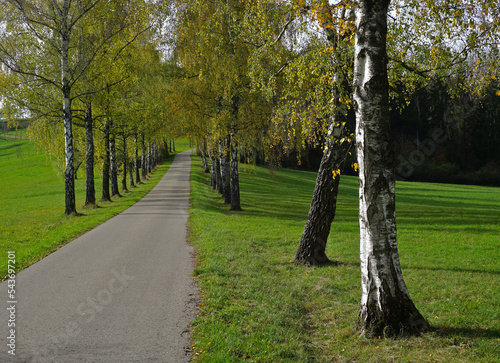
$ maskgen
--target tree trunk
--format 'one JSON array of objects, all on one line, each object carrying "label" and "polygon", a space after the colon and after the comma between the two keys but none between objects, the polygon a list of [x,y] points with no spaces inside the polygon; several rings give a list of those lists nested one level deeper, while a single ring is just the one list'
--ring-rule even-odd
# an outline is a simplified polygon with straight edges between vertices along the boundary
[{"label": "tree trunk", "polygon": [[123,170],[122,187],[122,191],[128,191],[127,186],[127,181],[128,163],[128,157],[127,144],[126,140],[127,138],[125,134],[123,136]]},{"label": "tree trunk", "polygon": [[231,205],[230,208],[231,211],[241,211],[240,197],[239,174],[238,165],[239,161],[238,156],[238,142],[236,137],[237,129],[239,106],[239,98],[237,95],[232,97],[231,104],[232,123],[231,128],[231,135],[227,137],[228,146],[231,158],[230,181],[230,199],[229,201]]},{"label": "tree trunk", "polygon": [[[345,94],[350,86],[346,70],[341,66],[334,71],[334,85],[332,91],[333,104],[334,109],[329,123],[324,152],[321,160],[308,216],[296,256],[295,261],[300,264],[317,265],[330,263],[325,251],[332,223],[335,217],[337,197],[340,179],[340,173],[341,165],[347,152],[343,145],[342,138],[346,136],[344,131],[347,120],[347,107],[341,100],[341,94]],[[348,35],[334,28],[325,26],[327,30],[327,38],[332,47],[335,58],[342,59],[345,50],[342,44]],[[331,12],[331,5],[325,1],[322,5],[325,12]],[[346,17],[345,7],[341,19]]]},{"label": "tree trunk", "polygon": [[333,171],[340,169],[341,157],[343,154],[343,148],[340,144],[336,142],[342,133],[343,126],[337,126],[338,118],[333,117],[327,137],[327,141],[318,172],[312,200],[306,223],[295,259],[297,263],[302,264],[317,265],[326,264],[330,262],[325,252],[326,246],[332,223],[334,219],[336,210],[336,204],[340,179],[340,175],[333,176]]},{"label": "tree trunk", "polygon": [[155,140],[152,145],[152,165],[153,169],[156,168],[157,164],[157,145]]},{"label": "tree trunk", "polygon": [[64,90],[63,113],[65,136],[65,155],[66,159],[65,176],[65,214],[70,215],[76,213],[75,190],[74,154],[73,144],[72,121],[71,99],[69,89]]},{"label": "tree trunk", "polygon": [[141,160],[142,174],[142,178],[143,180],[147,178],[148,173],[147,162],[147,157],[145,139],[143,134],[142,136],[142,151]]},{"label": "tree trunk", "polygon": [[211,161],[211,167],[210,171],[211,175],[211,186],[215,191],[217,188],[217,179],[216,172],[217,174],[216,167],[216,163],[215,159],[214,152],[209,152],[209,156]]},{"label": "tree trunk", "polygon": [[63,119],[65,139],[65,215],[76,214],[75,189],[74,151],[73,144],[72,121],[71,91],[70,80],[71,76],[69,66],[69,52],[70,30],[67,23],[67,18],[69,11],[69,1],[65,0],[63,4],[61,19],[61,71],[62,85],[63,107]]},{"label": "tree trunk", "polygon": [[361,306],[358,319],[358,328],[368,337],[389,336],[404,334],[415,334],[429,329],[429,325],[416,308],[410,297],[402,275],[399,258],[396,228],[395,203],[395,179],[394,174],[395,160],[391,134],[389,114],[386,42],[387,28],[387,15],[389,0],[356,0],[355,5],[356,32],[354,70],[354,108],[356,112],[356,136],[359,171],[359,211],[361,275],[362,289]]},{"label": "tree trunk", "polygon": [[102,175],[102,196],[101,201],[111,201],[110,186],[110,162],[111,158],[110,151],[110,138],[111,120],[107,119],[105,123],[104,128],[104,148],[105,150],[104,155]]},{"label": "tree trunk", "polygon": [[130,163],[129,168],[130,183],[130,187],[133,188],[135,187],[134,178],[134,167],[133,163]]},{"label": "tree trunk", "polygon": [[134,136],[135,149],[134,158],[134,162],[135,178],[136,184],[140,184],[141,181],[140,177],[139,166],[138,147],[138,138],[136,133]]},{"label": "tree trunk", "polygon": [[210,171],[207,160],[207,144],[206,140],[203,140],[201,147],[202,158],[204,170],[205,173],[209,173]]},{"label": "tree trunk", "polygon": [[151,145],[152,144],[148,143],[147,148],[147,172],[148,174],[152,172],[151,161]]},{"label": "tree trunk", "polygon": [[119,192],[118,185],[118,173],[117,169],[118,169],[116,153],[116,142],[114,134],[110,134],[110,171],[111,190],[112,196],[116,196],[120,197],[121,196]]},{"label": "tree trunk", "polygon": [[216,188],[218,192],[222,195],[223,193],[223,188],[222,173],[221,160],[222,156],[221,151],[222,147],[221,144],[221,140],[219,140],[219,149],[216,153],[215,157],[216,161]]},{"label": "tree trunk", "polygon": [[226,137],[225,144],[221,143],[222,147],[220,152],[221,156],[221,167],[222,189],[222,195],[224,199],[224,203],[229,204],[231,203],[231,189],[230,184],[231,180],[230,173],[230,144],[231,142],[229,133]]},{"label": "tree trunk", "polygon": [[230,210],[233,211],[240,211],[242,210],[240,202],[239,174],[238,167],[238,145],[237,141],[233,135],[231,143],[231,170],[230,174],[231,182],[231,190],[230,201],[231,205]]},{"label": "tree trunk", "polygon": [[85,207],[94,207],[96,203],[95,191],[94,174],[94,149],[93,128],[93,124],[92,107],[90,102],[86,104],[85,119],[86,141],[86,148],[87,146],[86,155],[86,196]]}]

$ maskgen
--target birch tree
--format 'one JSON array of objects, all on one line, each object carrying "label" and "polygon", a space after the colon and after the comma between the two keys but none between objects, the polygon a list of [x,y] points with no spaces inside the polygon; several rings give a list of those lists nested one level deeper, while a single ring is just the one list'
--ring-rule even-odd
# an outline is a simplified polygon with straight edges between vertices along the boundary
[{"label": "birch tree", "polygon": [[415,334],[429,329],[429,325],[417,309],[411,299],[402,275],[399,257],[396,228],[395,199],[395,177],[394,173],[395,161],[390,125],[388,101],[389,93],[387,69],[387,17],[389,0],[355,0],[355,22],[356,26],[354,64],[354,107],[356,114],[356,138],[359,169],[359,209],[361,276],[362,287],[361,308],[359,314],[359,328],[368,336],[390,336],[409,333]]},{"label": "birch tree", "polygon": [[318,265],[330,262],[325,252],[327,242],[335,215],[340,176],[342,165],[346,158],[347,150],[346,145],[352,143],[347,131],[347,115],[349,104],[350,81],[352,73],[351,43],[353,38],[352,23],[352,2],[339,3],[335,7],[327,2],[321,2],[315,6],[314,13],[326,35],[325,46],[319,48],[320,52],[326,50],[327,71],[317,70],[318,74],[322,72],[330,76],[329,87],[326,97],[331,98],[326,103],[329,108],[324,118],[328,120],[323,152],[318,172],[314,191],[306,223],[296,255],[295,261],[302,264]]},{"label": "birch tree", "polygon": [[[125,47],[129,38],[125,39],[125,43],[117,42],[117,37],[132,21],[136,20],[136,16],[130,16],[130,12],[138,11],[140,7],[132,1],[122,2],[91,0],[36,1],[2,0],[0,4],[0,19],[4,27],[0,33],[0,60],[9,71],[18,75],[20,83],[32,90],[39,89],[44,93],[32,92],[40,97],[48,93],[59,92],[59,102],[55,109],[43,112],[44,116],[58,111],[64,127],[65,153],[65,214],[76,214],[74,182],[75,176],[75,157],[73,131],[74,106],[72,101],[80,95],[75,94],[79,84],[83,83],[84,76],[96,59],[107,52],[106,46],[113,42],[121,47]],[[87,28],[92,25],[93,29],[98,29],[99,36],[86,38],[81,34],[82,23],[86,23]],[[77,45],[83,41],[87,42],[89,53],[85,58],[77,51],[85,48]],[[37,102],[30,100],[26,104]],[[39,61],[46,58],[46,62]],[[48,88],[53,90],[47,92]]]}]

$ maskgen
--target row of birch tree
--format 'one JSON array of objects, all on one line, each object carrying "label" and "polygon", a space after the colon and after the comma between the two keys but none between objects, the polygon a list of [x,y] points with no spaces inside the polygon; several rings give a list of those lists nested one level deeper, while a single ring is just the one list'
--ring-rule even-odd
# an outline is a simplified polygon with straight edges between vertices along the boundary
[{"label": "row of birch tree", "polygon": [[95,160],[101,165],[103,186],[101,200],[110,201],[112,196],[120,196],[118,169],[122,169],[122,191],[146,177],[159,159],[160,147],[169,131],[162,116],[167,103],[161,98],[161,56],[157,48],[158,39],[154,31],[160,23],[155,16],[155,4],[141,0],[112,1],[90,0],[37,1],[1,0],[0,5],[0,84],[4,114],[13,119],[20,116],[30,118],[30,136],[42,147],[63,164],[65,185],[65,214],[76,214],[75,180],[79,166],[84,164],[86,172],[86,207],[96,206],[96,193],[94,183]]},{"label": "row of birch tree", "polygon": [[[178,84],[178,109],[189,121],[189,132],[197,139],[206,171],[212,174],[212,186],[219,190],[233,210],[241,210],[238,182],[238,161],[276,163],[282,155],[292,149],[299,151],[309,145],[320,145],[323,152],[309,213],[296,256],[296,263],[315,265],[329,263],[325,250],[335,215],[337,195],[341,171],[347,165],[359,170],[360,247],[362,298],[357,327],[369,336],[396,335],[402,333],[420,333],[431,328],[413,303],[404,282],[398,256],[395,209],[395,161],[390,119],[389,100],[403,100],[396,107],[403,109],[413,91],[426,84],[439,80],[452,80],[457,88],[482,92],[498,74],[499,30],[499,3],[492,1],[435,1],[343,0],[336,1],[306,0],[281,1],[263,0],[178,1],[174,5],[176,12],[170,23],[172,73]],[[355,125],[348,120],[355,115]]]},{"label": "row of birch tree", "polygon": [[[395,202],[395,162],[389,103],[403,110],[412,93],[424,84],[445,80],[459,89],[482,94],[499,75],[500,4],[493,0],[464,1],[368,0],[188,0],[153,1],[139,0],[55,0],[38,1],[0,0],[0,58],[3,68],[0,78],[5,108],[29,113],[34,122],[34,135],[56,154],[64,148],[67,215],[75,213],[74,188],[76,149],[85,154],[88,178],[96,152],[103,165],[103,185],[111,180],[112,194],[118,193],[116,178],[117,155],[122,154],[125,187],[127,169],[138,178],[139,163],[144,175],[157,157],[160,143],[178,132],[196,141],[206,171],[211,173],[211,182],[233,211],[240,211],[245,202],[240,200],[238,169],[241,162],[278,165],[283,155],[315,146],[323,150],[309,212],[295,259],[297,263],[314,265],[330,263],[325,253],[328,239],[334,237],[337,194],[343,167],[359,168],[359,194],[360,254],[362,297],[357,327],[370,337],[427,331],[430,327],[411,300],[401,272],[397,245]],[[85,132],[74,132],[73,125],[80,125]]]}]

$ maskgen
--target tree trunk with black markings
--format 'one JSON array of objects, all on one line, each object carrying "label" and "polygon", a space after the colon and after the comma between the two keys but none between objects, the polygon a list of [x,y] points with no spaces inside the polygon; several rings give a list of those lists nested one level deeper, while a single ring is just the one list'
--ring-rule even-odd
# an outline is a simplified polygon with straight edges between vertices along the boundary
[{"label": "tree trunk with black markings", "polygon": [[359,211],[362,296],[358,322],[358,328],[368,337],[391,336],[405,334],[417,334],[429,329],[429,325],[417,309],[411,299],[403,278],[399,258],[396,227],[395,202],[395,161],[389,115],[386,42],[387,28],[387,15],[389,0],[356,0],[355,5],[356,30],[354,82],[354,107],[356,114],[356,131],[357,153],[359,168]]},{"label": "tree trunk with black markings", "polygon": [[95,206],[96,202],[95,192],[94,173],[94,147],[93,128],[93,124],[92,107],[90,102],[86,104],[85,117],[86,143],[86,197],[85,206],[90,207]]}]

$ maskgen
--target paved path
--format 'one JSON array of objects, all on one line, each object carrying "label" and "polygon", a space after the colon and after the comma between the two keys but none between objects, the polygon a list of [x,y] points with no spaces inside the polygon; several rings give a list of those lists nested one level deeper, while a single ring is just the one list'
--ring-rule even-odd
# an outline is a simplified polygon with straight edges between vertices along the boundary
[{"label": "paved path", "polygon": [[18,274],[16,281],[17,294],[16,319],[16,358],[7,354],[8,333],[7,287],[5,282],[0,285],[0,300],[3,306],[0,312],[0,362],[107,362],[172,362],[176,363],[190,361],[183,348],[189,345],[187,330],[188,323],[195,318],[197,291],[190,276],[192,269],[192,247],[186,243],[189,196],[190,151],[178,154],[165,176],[149,194],[132,207]]}]

